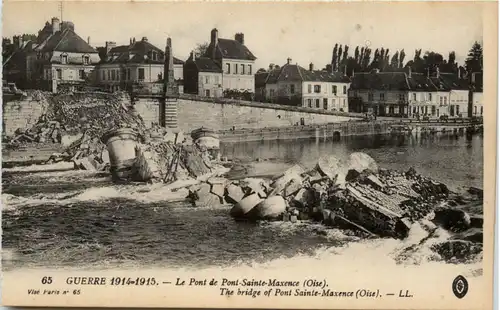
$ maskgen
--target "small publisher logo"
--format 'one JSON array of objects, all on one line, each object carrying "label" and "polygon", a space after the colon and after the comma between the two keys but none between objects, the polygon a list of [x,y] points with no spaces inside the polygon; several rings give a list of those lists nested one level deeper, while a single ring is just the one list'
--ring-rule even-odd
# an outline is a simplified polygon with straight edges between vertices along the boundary
[{"label": "small publisher logo", "polygon": [[468,283],[466,279],[462,275],[458,275],[454,280],[452,284],[452,288],[453,292],[457,298],[461,299],[462,298],[467,294],[468,290]]}]

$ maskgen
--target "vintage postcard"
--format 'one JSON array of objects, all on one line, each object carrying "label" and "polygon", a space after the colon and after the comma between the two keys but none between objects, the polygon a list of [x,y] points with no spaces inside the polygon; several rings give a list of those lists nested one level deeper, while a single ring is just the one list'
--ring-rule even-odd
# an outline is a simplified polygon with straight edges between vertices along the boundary
[{"label": "vintage postcard", "polygon": [[491,309],[493,304],[493,253],[496,197],[497,2],[320,2],[6,1],[2,8],[3,109],[2,114],[2,304],[8,306],[353,309]]}]

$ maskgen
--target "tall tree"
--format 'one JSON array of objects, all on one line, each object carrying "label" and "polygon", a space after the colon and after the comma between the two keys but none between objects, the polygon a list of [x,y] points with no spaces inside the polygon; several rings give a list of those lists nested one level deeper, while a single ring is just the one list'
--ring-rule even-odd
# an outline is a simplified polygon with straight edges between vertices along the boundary
[{"label": "tall tree", "polygon": [[399,53],[397,50],[396,52],[393,56],[391,60],[391,61],[390,65],[392,70],[399,68]]},{"label": "tall tree", "polygon": [[204,43],[197,44],[194,50],[194,54],[196,57],[200,57],[204,55],[206,52],[208,48],[209,44],[208,42],[204,42]]},{"label": "tall tree", "polygon": [[338,44],[336,43],[333,50],[331,65],[332,65],[332,70],[335,71],[336,71],[338,56],[337,58],[338,48]]},{"label": "tall tree", "polygon": [[483,49],[481,45],[481,44],[476,41],[473,45],[469,52],[465,61],[465,67],[468,73],[477,72],[481,71],[483,68]]},{"label": "tall tree", "polygon": [[359,63],[359,54],[360,56],[359,46],[356,46],[354,54],[354,59],[356,63]]},{"label": "tall tree", "polygon": [[399,68],[403,68],[404,59],[406,55],[404,51],[404,50],[403,48],[399,54]]}]

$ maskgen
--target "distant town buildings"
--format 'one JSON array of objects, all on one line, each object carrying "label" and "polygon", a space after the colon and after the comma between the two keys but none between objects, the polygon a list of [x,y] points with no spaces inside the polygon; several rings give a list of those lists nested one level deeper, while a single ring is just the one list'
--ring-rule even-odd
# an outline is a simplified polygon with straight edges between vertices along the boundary
[{"label": "distant town buildings", "polygon": [[11,78],[25,87],[37,88],[55,91],[61,88],[68,88],[72,89],[86,85],[92,80],[93,67],[99,62],[98,52],[90,44],[90,38],[86,41],[76,34],[74,23],[67,21],[62,22],[57,18],[52,18],[51,23],[47,22],[36,38],[27,42],[20,42],[18,37],[15,43],[19,46],[12,55],[4,61],[3,65],[6,77]]},{"label": "distant town buildings", "polygon": [[287,58],[287,63],[280,67],[274,67],[271,65],[268,72],[259,72],[256,76],[256,87],[259,98],[267,102],[326,110],[348,112],[348,91],[350,84],[350,79],[344,72],[333,72],[325,70],[314,70],[313,64],[310,64],[308,70],[296,64],[292,64],[291,58]]},{"label": "distant town buildings", "polygon": [[282,67],[272,64],[266,69],[255,70],[256,57],[245,44],[244,33],[236,33],[233,39],[219,38],[218,29],[211,29],[209,46],[198,56],[192,51],[186,61],[172,56],[172,42],[169,38],[166,49],[153,46],[145,36],[140,40],[131,37],[129,44],[117,46],[116,42],[108,41],[103,47],[95,48],[91,46],[90,37],[84,40],[75,31],[75,25],[69,21],[60,21],[56,16],[35,35],[26,34],[3,39],[3,74],[5,82],[16,83],[19,88],[34,88],[56,92],[65,89],[79,89],[90,85],[104,91],[133,90],[137,87],[162,92],[165,77],[166,55],[168,49],[168,78],[171,95],[185,93],[205,97],[226,97],[330,111],[365,113],[372,113],[378,116],[387,116],[417,118],[463,117],[483,115],[483,72],[468,73],[456,66],[449,70],[456,73],[440,72],[440,64],[436,65],[432,72],[422,73],[412,72],[411,65],[381,66],[384,70],[375,69],[370,72],[354,72],[359,63],[359,51],[352,60],[344,49],[342,61],[336,56],[323,70],[316,70],[311,62],[307,70],[298,64],[293,64],[290,57]]},{"label": "distant town buildings", "polygon": [[[116,42],[106,42],[105,47],[99,48],[101,60],[96,68],[96,77],[95,81],[96,85],[110,91],[121,90],[131,90],[134,85],[160,84],[164,77],[164,72],[165,52],[161,49],[148,42],[147,37],[143,37],[139,42],[135,38],[131,38],[129,45],[116,46]],[[174,78],[180,87],[182,93],[183,79],[183,60],[173,57],[174,69]]]},{"label": "distant town buildings", "polygon": [[203,56],[201,57],[196,57],[192,51],[184,66],[184,78],[185,92],[188,93],[206,97],[223,97],[223,89],[222,85],[223,75],[222,69],[215,61],[208,57]]},{"label": "distant town buildings", "polygon": [[370,112],[380,116],[397,116],[413,118],[425,117],[438,118],[442,116],[455,117],[467,117],[469,104],[469,81],[461,78],[460,74],[442,73],[438,70],[432,75],[428,74],[412,73],[411,68],[407,67],[405,72],[380,72],[376,70],[365,73],[355,73],[352,82],[349,93],[350,101],[350,109],[354,112]]}]

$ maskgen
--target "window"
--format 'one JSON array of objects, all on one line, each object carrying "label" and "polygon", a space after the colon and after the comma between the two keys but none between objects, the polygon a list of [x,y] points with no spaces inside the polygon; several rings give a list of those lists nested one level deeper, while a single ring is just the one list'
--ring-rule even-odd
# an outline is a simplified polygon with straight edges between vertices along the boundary
[{"label": "window", "polygon": [[399,100],[404,101],[405,99],[405,94],[399,94]]},{"label": "window", "polygon": [[429,114],[428,113],[428,106],[425,106],[425,115]]},{"label": "window", "polygon": [[320,108],[320,100],[318,99],[316,99],[316,108]]},{"label": "window", "polygon": [[444,96],[443,101],[444,105],[447,105],[447,98],[445,97]]},{"label": "window", "polygon": [[219,82],[219,77],[217,74],[215,77],[214,75],[214,80],[217,85]]},{"label": "window", "polygon": [[248,65],[248,74],[251,75],[252,73],[252,65]]},{"label": "window", "polygon": [[107,74],[107,79],[110,80],[111,80],[111,73],[108,69]]},{"label": "window", "polygon": [[428,93],[428,100],[431,101],[432,101],[432,93]]},{"label": "window", "polygon": [[[320,93],[321,91],[321,86],[319,85],[314,85],[314,92],[316,93]],[[319,99],[318,100],[319,102]]]},{"label": "window", "polygon": [[416,101],[417,99],[417,94],[415,93],[413,93],[413,100]]},{"label": "window", "polygon": [[233,74],[238,74],[238,64],[234,64],[234,70]]},{"label": "window", "polygon": [[67,64],[68,62],[68,56],[66,55],[61,55],[61,63],[63,64]]},{"label": "window", "polygon": [[106,77],[105,70],[102,70],[102,80],[106,80]]},{"label": "window", "polygon": [[312,108],[312,99],[308,99],[308,107],[311,108]]},{"label": "window", "polygon": [[84,80],[85,78],[85,71],[83,70],[79,70],[79,78],[80,80]]},{"label": "window", "polygon": [[112,80],[114,81],[116,78],[115,70],[112,70],[111,75],[112,73]]},{"label": "window", "polygon": [[336,103],[336,99],[334,99],[336,98],[332,99],[332,107],[334,110]]},{"label": "window", "polygon": [[209,82],[209,76],[206,76],[205,79],[205,83],[208,84]]},{"label": "window", "polygon": [[326,111],[328,108],[328,100],[329,99],[325,98],[323,100],[323,107]]},{"label": "window", "polygon": [[129,80],[131,79],[131,71],[129,67],[127,70],[127,75],[126,79]]},{"label": "window", "polygon": [[444,105],[443,104],[443,97],[440,97],[440,106]]},{"label": "window", "polygon": [[245,74],[245,65],[243,64],[239,65],[241,66],[241,74]]},{"label": "window", "polygon": [[385,93],[380,93],[380,95],[379,96],[381,101],[384,101],[385,99]]},{"label": "window", "polygon": [[436,113],[436,106],[433,105],[431,108],[431,113],[433,117]]},{"label": "window", "polygon": [[90,57],[88,56],[83,56],[83,64],[86,65],[90,64]]},{"label": "window", "polygon": [[343,94],[346,94],[347,92],[347,86],[343,86]]},{"label": "window", "polygon": [[343,106],[345,109],[346,105],[346,99],[343,99]]},{"label": "window", "polygon": [[226,66],[226,73],[229,74],[231,73],[231,69],[230,71],[231,68],[229,63],[227,63]]},{"label": "window", "polygon": [[205,95],[206,97],[210,97],[210,90],[206,89],[208,90],[205,90]]},{"label": "window", "polygon": [[290,85],[290,93],[293,94],[295,93],[295,85],[291,84],[293,85]]},{"label": "window", "polygon": [[308,93],[311,93],[312,91],[312,85],[310,84],[308,84]]},{"label": "window", "polygon": [[368,99],[369,101],[373,101],[374,100],[374,96],[373,93],[369,93],[368,95]]},{"label": "window", "polygon": [[335,95],[337,95],[337,87],[335,84],[332,88],[332,93]]},{"label": "window", "polygon": [[477,114],[477,106],[474,106],[474,114]]},{"label": "window", "polygon": [[461,106],[457,105],[456,106],[456,112],[457,114],[460,113],[460,109],[458,108]]},{"label": "window", "polygon": [[60,69],[55,70],[57,71],[57,79],[62,79],[62,70]]},{"label": "window", "polygon": [[139,81],[143,81],[145,77],[145,72],[144,68],[139,68],[138,71],[138,79]]}]

